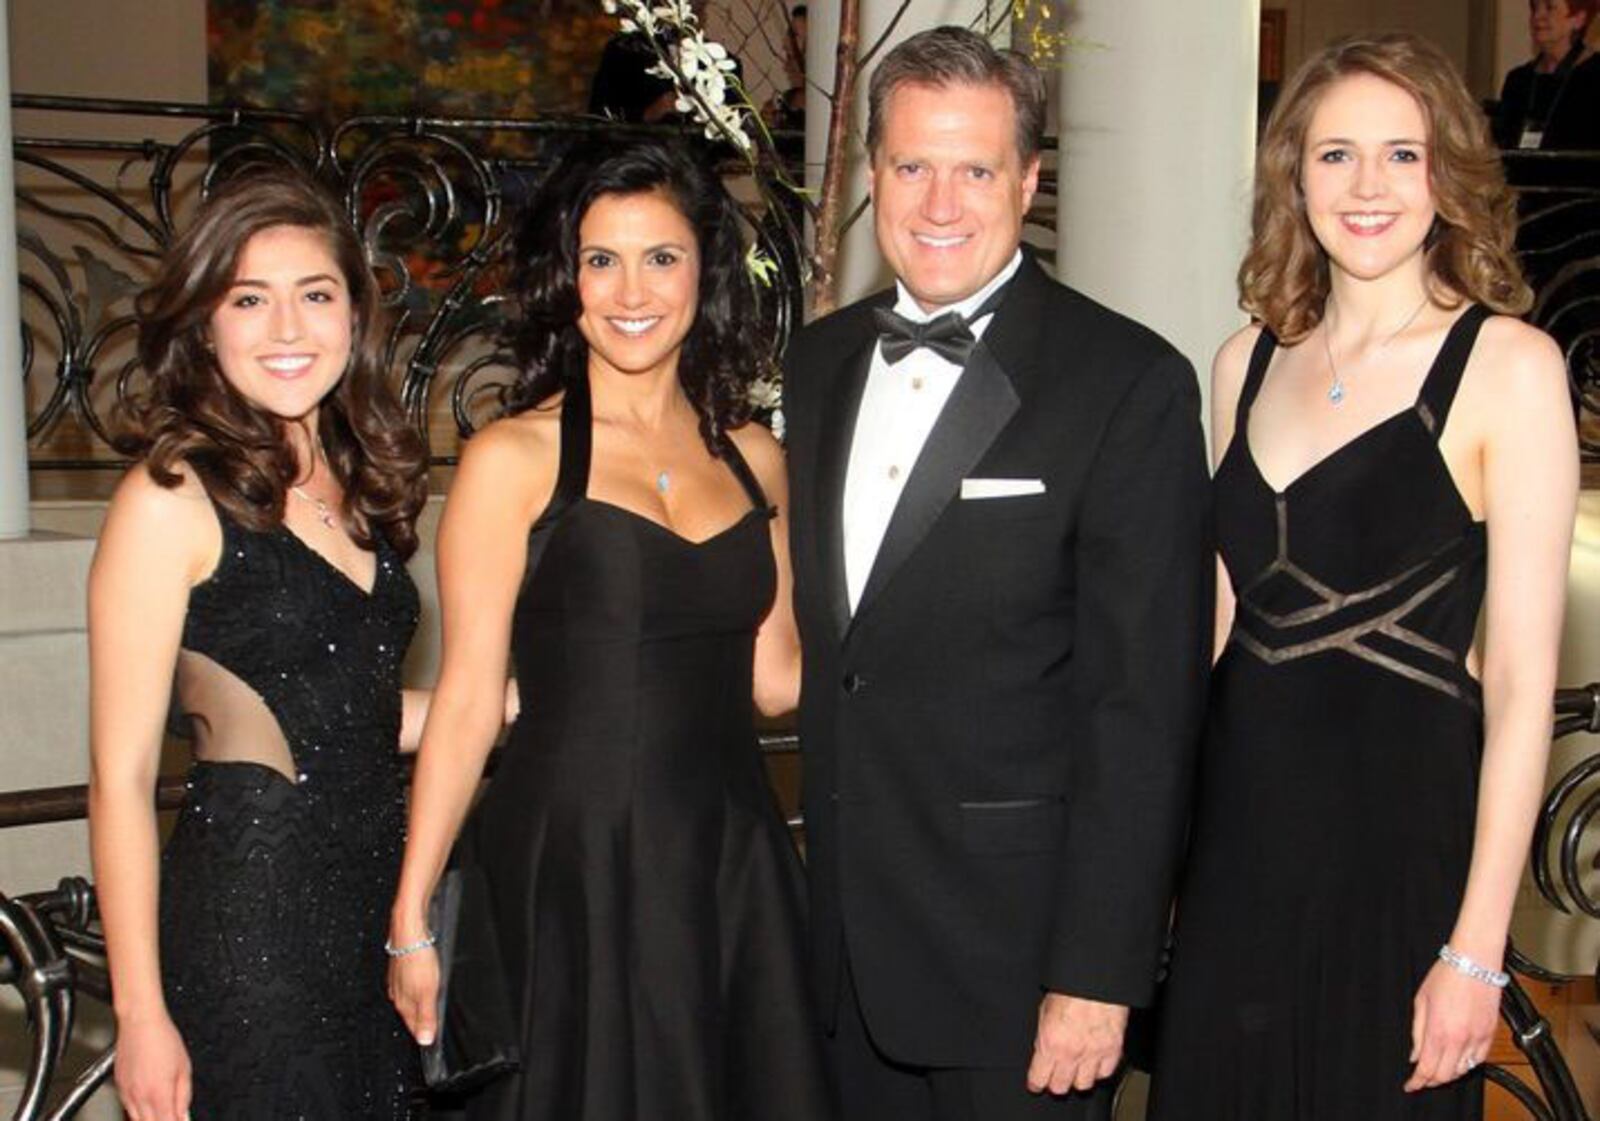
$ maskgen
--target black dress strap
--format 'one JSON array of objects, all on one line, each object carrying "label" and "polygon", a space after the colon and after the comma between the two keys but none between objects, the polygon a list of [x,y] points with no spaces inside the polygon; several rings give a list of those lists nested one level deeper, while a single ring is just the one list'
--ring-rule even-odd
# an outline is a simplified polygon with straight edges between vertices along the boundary
[{"label": "black dress strap", "polygon": [[588,383],[586,377],[565,388],[561,406],[558,474],[550,500],[531,529],[536,531],[555,522],[572,506],[586,495],[590,467],[592,438],[592,410]]},{"label": "black dress strap", "polygon": [[743,488],[754,509],[771,511],[772,508],[754,473],[730,436],[723,432],[720,441],[722,456]]},{"label": "black dress strap", "polygon": [[1245,432],[1251,407],[1260,389],[1273,354],[1279,343],[1270,328],[1263,324],[1250,358],[1245,380],[1240,393],[1236,409],[1235,434]]},{"label": "black dress strap", "polygon": [[1453,324],[1419,392],[1416,409],[1424,424],[1437,441],[1443,432],[1466,366],[1481,327],[1491,313],[1488,308],[1476,304],[1469,307]]}]

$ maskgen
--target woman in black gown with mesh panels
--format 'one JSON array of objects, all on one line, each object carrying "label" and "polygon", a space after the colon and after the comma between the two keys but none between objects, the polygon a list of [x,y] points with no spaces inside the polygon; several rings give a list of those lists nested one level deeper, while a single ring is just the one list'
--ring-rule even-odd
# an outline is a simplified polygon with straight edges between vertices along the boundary
[{"label": "woman in black gown with mesh panels", "polygon": [[[820,1121],[829,1109],[801,963],[801,880],[797,856],[766,784],[754,736],[752,700],[768,713],[792,708],[798,689],[798,647],[790,606],[784,473],[778,444],[749,418],[748,387],[762,357],[735,209],[717,179],[674,144],[638,141],[585,145],[560,163],[518,230],[513,290],[521,305],[514,343],[523,369],[505,416],[470,440],[447,504],[439,544],[445,658],[419,761],[407,853],[390,934],[397,946],[426,944],[425,905],[477,783],[495,732],[494,697],[512,653],[523,707],[492,781],[462,833],[486,880],[488,921],[498,936],[521,1067],[468,1100],[468,1116],[506,1121],[744,1121]],[[396,959],[390,978],[397,1005],[423,1043],[436,1032],[437,960],[428,947]]]},{"label": "woman in black gown with mesh panels", "polygon": [[[1243,306],[1259,321],[1225,343],[1216,360],[1212,396],[1219,576],[1219,644],[1191,850],[1176,913],[1175,949],[1152,1093],[1152,1116],[1160,1121],[1384,1121],[1477,1118],[1483,1080],[1472,1076],[1495,1032],[1508,923],[1542,786],[1577,477],[1574,431],[1561,354],[1547,337],[1513,318],[1532,302],[1512,256],[1513,208],[1481,115],[1440,51],[1411,36],[1337,42],[1309,60],[1283,93],[1260,145],[1252,246],[1240,273]],[[1485,641],[1473,642],[1482,603]]]},{"label": "woman in black gown with mesh panels", "polygon": [[[383,936],[404,835],[404,778],[397,749],[416,742],[425,695],[402,696],[399,670],[417,618],[418,597],[405,569],[425,491],[423,449],[384,380],[377,286],[338,202],[298,174],[255,168],[222,185],[171,249],[140,305],[139,352],[148,387],[135,406],[125,449],[138,457],[112,499],[90,577],[91,741],[90,823],[98,898],[108,947],[118,1029],[116,1084],[132,1121],[404,1119],[415,1083],[416,1049],[385,998]],[[173,678],[177,703],[193,730],[194,755],[185,798],[158,867],[153,792]]]}]

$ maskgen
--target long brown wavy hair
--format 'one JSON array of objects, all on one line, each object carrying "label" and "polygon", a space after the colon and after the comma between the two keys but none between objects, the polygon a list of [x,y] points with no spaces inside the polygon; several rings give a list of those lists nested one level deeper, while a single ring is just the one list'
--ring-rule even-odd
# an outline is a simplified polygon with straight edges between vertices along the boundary
[{"label": "long brown wavy hair", "polygon": [[246,527],[264,531],[282,523],[286,493],[301,470],[287,435],[288,422],[251,403],[229,383],[209,345],[209,320],[232,286],[245,244],[259,232],[285,226],[309,229],[325,238],[350,292],[353,318],[351,359],[340,381],[318,405],[318,430],[330,467],[345,492],[341,513],[349,533],[367,549],[381,536],[405,558],[417,549],[415,522],[427,494],[425,449],[417,431],[409,424],[386,377],[379,292],[357,234],[332,195],[307,176],[288,169],[251,168],[215,189],[194,221],[171,245],[154,279],[136,302],[139,325],[138,357],[148,378],[148,390],[129,402],[116,446],[145,462],[154,481],[167,488],[179,484],[181,463],[195,472],[214,501]]},{"label": "long brown wavy hair", "polygon": [[1436,46],[1411,33],[1340,38],[1307,60],[1287,83],[1272,113],[1258,149],[1251,244],[1238,273],[1241,308],[1267,326],[1284,343],[1294,343],[1309,333],[1321,320],[1330,285],[1329,262],[1307,219],[1301,180],[1307,130],[1320,100],[1337,81],[1352,75],[1369,74],[1411,93],[1426,118],[1430,186],[1437,217],[1426,244],[1426,265],[1433,301],[1447,307],[1467,298],[1504,314],[1520,315],[1532,305],[1532,295],[1514,255],[1515,205],[1484,117],[1449,60]]}]

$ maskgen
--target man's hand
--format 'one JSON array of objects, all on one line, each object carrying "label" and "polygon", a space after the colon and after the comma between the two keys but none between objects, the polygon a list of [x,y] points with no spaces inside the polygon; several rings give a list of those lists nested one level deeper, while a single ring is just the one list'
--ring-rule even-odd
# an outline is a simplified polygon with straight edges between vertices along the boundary
[{"label": "man's hand", "polygon": [[1113,1075],[1120,1061],[1129,1012],[1126,1006],[1103,1003],[1052,992],[1045,995],[1040,1006],[1038,1028],[1034,1050],[1027,1076],[1029,1092],[1061,1095],[1073,1090],[1088,1091],[1099,1081]]}]

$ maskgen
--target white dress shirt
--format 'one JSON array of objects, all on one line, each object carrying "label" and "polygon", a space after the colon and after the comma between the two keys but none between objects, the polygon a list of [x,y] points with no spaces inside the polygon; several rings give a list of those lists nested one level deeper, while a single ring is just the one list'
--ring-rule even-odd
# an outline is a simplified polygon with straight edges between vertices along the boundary
[{"label": "white dress shirt", "polygon": [[[885,361],[880,345],[875,346],[859,409],[849,457],[842,506],[842,521],[846,581],[851,611],[856,610],[888,525],[909,476],[963,369],[924,347],[914,351],[892,366]],[[898,281],[895,311],[914,322],[925,322],[951,310],[965,315],[976,309],[1021,267],[1021,249],[987,285],[957,304],[925,312]],[[975,338],[981,338],[993,315],[987,315],[968,325]]]}]

